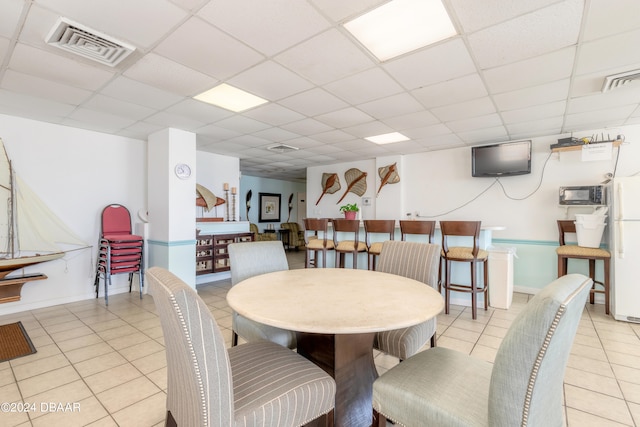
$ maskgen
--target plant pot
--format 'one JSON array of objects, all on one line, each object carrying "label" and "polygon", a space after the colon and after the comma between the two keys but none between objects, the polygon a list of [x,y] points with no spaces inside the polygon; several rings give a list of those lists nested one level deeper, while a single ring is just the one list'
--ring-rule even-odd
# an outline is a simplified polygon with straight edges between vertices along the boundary
[{"label": "plant pot", "polygon": [[355,211],[344,211],[344,213],[345,219],[349,219],[352,220],[356,219],[357,212]]}]

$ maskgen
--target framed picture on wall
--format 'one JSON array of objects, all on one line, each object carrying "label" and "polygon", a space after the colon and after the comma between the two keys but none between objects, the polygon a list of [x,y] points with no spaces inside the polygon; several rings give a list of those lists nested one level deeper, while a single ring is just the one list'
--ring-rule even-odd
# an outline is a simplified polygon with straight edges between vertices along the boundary
[{"label": "framed picture on wall", "polygon": [[259,204],[260,208],[259,215],[259,222],[280,222],[280,217],[281,195],[273,193],[259,193]]}]

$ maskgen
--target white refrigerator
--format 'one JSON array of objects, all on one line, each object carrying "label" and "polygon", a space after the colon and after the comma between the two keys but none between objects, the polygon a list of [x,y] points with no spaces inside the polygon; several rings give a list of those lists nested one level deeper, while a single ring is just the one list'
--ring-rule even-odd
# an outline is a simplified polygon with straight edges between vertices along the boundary
[{"label": "white refrigerator", "polygon": [[610,221],[613,226],[609,229],[612,270],[611,287],[612,314],[616,320],[640,323],[640,176],[616,178],[612,181],[612,196],[610,206]]}]

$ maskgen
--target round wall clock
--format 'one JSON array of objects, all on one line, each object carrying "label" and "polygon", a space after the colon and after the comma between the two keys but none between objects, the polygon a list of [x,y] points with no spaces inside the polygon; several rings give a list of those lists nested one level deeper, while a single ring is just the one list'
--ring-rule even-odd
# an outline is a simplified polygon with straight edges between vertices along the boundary
[{"label": "round wall clock", "polygon": [[191,173],[191,169],[188,165],[183,163],[180,163],[175,166],[175,173],[178,178],[182,179],[186,179],[190,177]]}]

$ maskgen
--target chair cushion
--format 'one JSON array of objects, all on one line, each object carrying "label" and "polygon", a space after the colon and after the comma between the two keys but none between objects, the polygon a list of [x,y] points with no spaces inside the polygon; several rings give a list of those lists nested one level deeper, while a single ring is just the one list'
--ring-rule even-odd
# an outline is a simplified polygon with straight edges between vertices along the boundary
[{"label": "chair cushion", "polygon": [[406,328],[376,333],[374,340],[374,348],[386,353],[391,354],[404,361],[418,352],[425,344],[429,338],[435,334],[436,330],[436,319],[434,318],[423,323]]},{"label": "chair cushion", "polygon": [[368,252],[371,254],[379,255],[381,253],[383,245],[384,242],[375,242],[370,245]]},{"label": "chair cushion", "polygon": [[315,238],[313,239],[309,239],[308,243],[306,245],[308,249],[317,250],[315,249],[321,250],[327,248],[325,249],[334,249],[334,242],[330,240],[326,240],[326,247],[324,245],[324,239]]},{"label": "chair cushion", "polygon": [[[336,250],[341,251],[354,251],[355,247],[355,241],[350,240],[346,240],[338,243]],[[357,252],[366,251],[367,249],[366,244],[363,242],[358,242]]]},{"label": "chair cushion", "polygon": [[[407,426],[444,426],[453,427],[486,426],[488,418],[488,398],[492,364],[446,348],[438,347],[420,352],[396,366],[382,375],[373,383],[373,408],[392,421],[397,421]],[[433,384],[446,384],[446,387],[433,387]]]},{"label": "chair cushion", "polygon": [[230,348],[228,352],[233,380],[233,388],[236,426],[286,426],[303,425],[320,415],[328,412],[334,407],[335,381],[325,373],[322,369],[290,350],[269,342],[254,342]]},{"label": "chair cushion", "polygon": [[571,257],[571,256],[584,257],[610,258],[610,252],[604,249],[596,248],[591,248],[583,247],[575,245],[563,245],[556,249],[557,254],[560,255]]},{"label": "chair cushion", "polygon": [[[469,247],[449,247],[446,256],[451,259],[455,259],[472,260],[474,259],[472,252],[473,248]],[[476,259],[483,260],[488,257],[488,252],[479,248]],[[442,255],[445,255],[444,251],[442,251]]]}]

